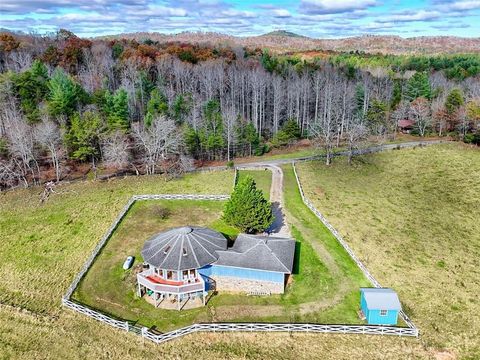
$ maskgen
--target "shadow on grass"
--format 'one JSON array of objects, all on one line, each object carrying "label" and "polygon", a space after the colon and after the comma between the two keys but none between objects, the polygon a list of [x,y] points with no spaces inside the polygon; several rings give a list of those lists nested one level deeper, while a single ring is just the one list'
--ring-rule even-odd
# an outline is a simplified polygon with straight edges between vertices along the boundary
[{"label": "shadow on grass", "polygon": [[300,241],[296,241],[295,243],[295,247],[294,260],[292,274],[297,275],[295,274],[299,274],[300,264],[300,260],[301,246],[302,246]]}]

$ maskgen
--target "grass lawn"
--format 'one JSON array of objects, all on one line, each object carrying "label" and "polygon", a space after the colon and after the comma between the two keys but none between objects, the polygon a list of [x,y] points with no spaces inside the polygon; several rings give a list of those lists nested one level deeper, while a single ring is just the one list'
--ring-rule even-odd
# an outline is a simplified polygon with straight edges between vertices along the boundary
[{"label": "grass lawn", "polygon": [[78,182],[59,186],[46,203],[40,205],[41,188],[33,188],[0,193],[0,303],[11,305],[42,313],[58,313],[61,297],[103,234],[132,195],[142,193],[187,193],[228,194],[232,191],[233,171],[194,173],[177,180],[167,181],[161,176],[152,176],[130,177],[103,182]]},{"label": "grass lawn", "polygon": [[[328,231],[305,207],[301,202],[297,188],[289,185],[288,199],[287,205],[291,210],[295,219],[294,236],[297,240],[297,255],[292,284],[288,286],[285,294],[266,297],[254,297],[236,294],[220,293],[210,300],[207,307],[178,311],[158,309],[136,296],[136,278],[131,271],[124,271],[121,266],[128,255],[134,255],[139,264],[142,260],[140,252],[145,241],[154,234],[171,227],[186,225],[194,225],[211,227],[231,238],[237,235],[236,230],[225,224],[221,219],[224,203],[211,201],[193,201],[173,200],[149,201],[137,202],[126,216],[89,271],[74,296],[79,301],[111,315],[147,326],[154,326],[162,332],[171,330],[197,322],[246,321],[309,322],[342,323],[360,323],[356,311],[358,307],[358,286],[367,284],[358,270]],[[240,171],[240,178],[248,175],[252,176],[263,191],[269,190],[271,182],[271,171]],[[322,243],[327,243],[321,250],[328,253],[329,258],[322,262],[317,252]],[[160,219],[157,214],[160,209],[168,209],[170,215],[165,219]],[[291,169],[289,169],[288,182],[292,179]]]},{"label": "grass lawn", "polygon": [[359,159],[350,168],[343,159],[335,159],[332,166],[327,167],[318,162],[302,163],[297,166],[306,194],[345,237],[354,250],[382,285],[397,289],[405,310],[420,328],[422,344],[435,354],[445,350],[455,356],[475,359],[480,353],[480,220],[480,151],[457,144],[446,144],[377,154]]},{"label": "grass lawn", "polygon": [[[104,182],[79,182],[60,186],[44,205],[38,204],[42,189],[36,188],[0,193],[0,359],[48,359],[52,358],[71,359],[95,358],[100,359],[120,358],[125,359],[154,358],[160,356],[164,359],[194,358],[233,359],[348,359],[353,357],[375,359],[433,358],[418,340],[392,337],[320,334],[282,333],[198,333],[159,345],[140,340],[136,335],[113,329],[97,321],[62,307],[59,300],[97,243],[131,195],[142,193],[207,193],[228,194],[231,190],[234,172],[213,172],[187,175],[181,179],[166,182],[161,176],[131,177]],[[301,247],[306,253],[302,259],[312,254],[308,247]],[[235,300],[223,297],[224,304]],[[237,311],[243,311],[242,307],[236,306]],[[331,310],[325,309],[322,315]]]},{"label": "grass lawn", "polygon": [[263,193],[266,199],[270,199],[270,194],[271,180],[272,176],[270,170],[240,170],[239,173],[237,182],[246,176],[250,176],[254,178],[256,185],[258,189],[262,190]]}]

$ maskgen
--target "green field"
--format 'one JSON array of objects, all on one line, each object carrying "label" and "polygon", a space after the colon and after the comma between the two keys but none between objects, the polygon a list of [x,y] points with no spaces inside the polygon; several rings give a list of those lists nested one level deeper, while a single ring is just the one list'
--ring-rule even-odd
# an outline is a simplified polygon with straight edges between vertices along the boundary
[{"label": "green field", "polygon": [[381,284],[397,289],[405,310],[420,329],[422,342],[427,348],[436,351],[444,350],[458,356],[473,357],[480,355],[480,196],[480,151],[457,144],[451,144],[382,153],[358,159],[350,168],[343,159],[336,159],[330,168],[316,162],[298,164],[298,170],[307,196],[343,235],[358,255]]},{"label": "green field", "polygon": [[[134,255],[139,264],[142,260],[140,252],[145,241],[154,234],[175,226],[194,225],[211,227],[231,238],[235,237],[238,232],[224,223],[221,218],[224,202],[202,201],[167,200],[137,202],[130,210],[88,272],[74,296],[76,300],[110,315],[149,327],[154,326],[162,332],[168,331],[197,322],[218,322],[225,321],[246,322],[250,321],[348,323],[361,323],[356,313],[358,305],[358,289],[360,285],[367,285],[360,272],[331,235],[302,203],[296,186],[293,182],[286,194],[287,205],[295,222],[293,233],[297,241],[297,253],[292,285],[288,285],[285,294],[266,297],[255,297],[236,294],[220,293],[212,297],[206,307],[179,311],[158,309],[135,295],[136,276],[130,271],[124,271],[121,266],[128,255]],[[239,171],[239,179],[249,174],[265,193],[271,187],[271,171]],[[332,252],[331,258],[318,259],[322,251]],[[170,214],[164,219],[158,217],[159,209]],[[288,169],[287,182],[294,181],[292,170]]]},{"label": "green field", "polygon": [[242,170],[238,172],[238,177],[237,182],[246,176],[250,176],[254,178],[256,185],[258,189],[262,190],[263,193],[266,199],[270,198],[271,172],[267,170]]},{"label": "green field", "polygon": [[[411,149],[370,156],[349,169],[336,158],[332,167],[301,165],[299,170],[311,197],[351,244],[381,283],[397,289],[407,310],[422,332],[420,339],[356,335],[280,333],[199,333],[160,345],[144,341],[132,334],[117,330],[62,307],[60,303],[61,297],[99,240],[132,194],[147,193],[230,193],[233,180],[233,172],[200,173],[167,182],[161,177],[132,177],[105,182],[80,182],[60,186],[45,204],[39,205],[41,189],[16,190],[0,195],[0,359],[86,359],[192,358],[237,359],[451,359],[450,355],[472,359],[478,354],[479,310],[478,236],[479,152],[456,145]],[[306,242],[322,234],[315,224],[302,224],[302,218],[309,222],[309,213],[299,206],[298,195],[294,195],[293,178],[286,167],[285,179],[286,189],[285,199],[289,214],[301,219],[289,220]],[[331,309],[330,319],[334,319],[341,304],[348,304],[348,290],[343,300]],[[330,242],[310,241],[317,252]],[[330,249],[319,256],[323,264],[328,264],[328,254],[336,252]],[[356,231],[368,226],[367,236],[358,239]],[[319,314],[319,321],[324,321],[329,311],[324,308]],[[341,264],[340,271],[349,272],[350,266]],[[305,177],[310,170],[314,172],[309,183]],[[375,251],[368,251],[373,240]],[[393,197],[385,201],[385,192]],[[353,203],[348,202],[350,196],[357,199]]]}]

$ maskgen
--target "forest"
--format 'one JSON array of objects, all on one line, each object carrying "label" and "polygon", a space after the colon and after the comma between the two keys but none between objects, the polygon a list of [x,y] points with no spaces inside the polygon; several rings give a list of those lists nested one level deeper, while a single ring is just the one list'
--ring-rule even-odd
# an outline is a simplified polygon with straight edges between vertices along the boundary
[{"label": "forest", "polygon": [[305,137],[325,152],[327,165],[335,148],[344,147],[352,152],[368,139],[392,139],[401,129],[398,123],[409,121],[411,132],[419,136],[448,136],[471,143],[480,144],[480,54],[464,54],[437,56],[375,55],[358,52],[335,53],[305,61],[298,55],[273,55],[266,49],[188,43],[125,39],[83,39],[64,29],[52,35],[0,34],[0,188],[26,186],[69,178],[76,168],[85,167],[95,174],[99,166],[121,171],[149,174],[161,172],[176,174],[193,168],[196,162],[219,160],[231,161],[240,156],[261,155],[273,148],[285,147]]}]

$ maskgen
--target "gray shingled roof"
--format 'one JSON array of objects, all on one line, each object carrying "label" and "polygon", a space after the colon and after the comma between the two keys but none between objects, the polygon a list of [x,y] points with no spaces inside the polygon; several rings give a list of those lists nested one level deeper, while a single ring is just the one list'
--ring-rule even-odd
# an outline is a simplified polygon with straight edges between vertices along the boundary
[{"label": "gray shingled roof", "polygon": [[214,262],[218,259],[217,250],[226,250],[227,246],[227,239],[220,233],[207,228],[185,226],[187,227],[174,228],[155,235],[146,242],[141,252],[143,258],[145,262],[157,268],[169,270],[178,270],[197,269]]},{"label": "gray shingled roof", "polygon": [[240,234],[235,241],[234,246],[226,251],[218,251],[219,258],[214,264],[219,265],[278,272],[286,273],[290,274],[292,272],[295,249],[295,241],[288,238],[281,238]]},{"label": "gray shingled roof", "polygon": [[368,309],[381,310],[401,310],[401,305],[398,296],[394,290],[387,288],[360,288],[361,292],[363,292],[367,305]]}]

